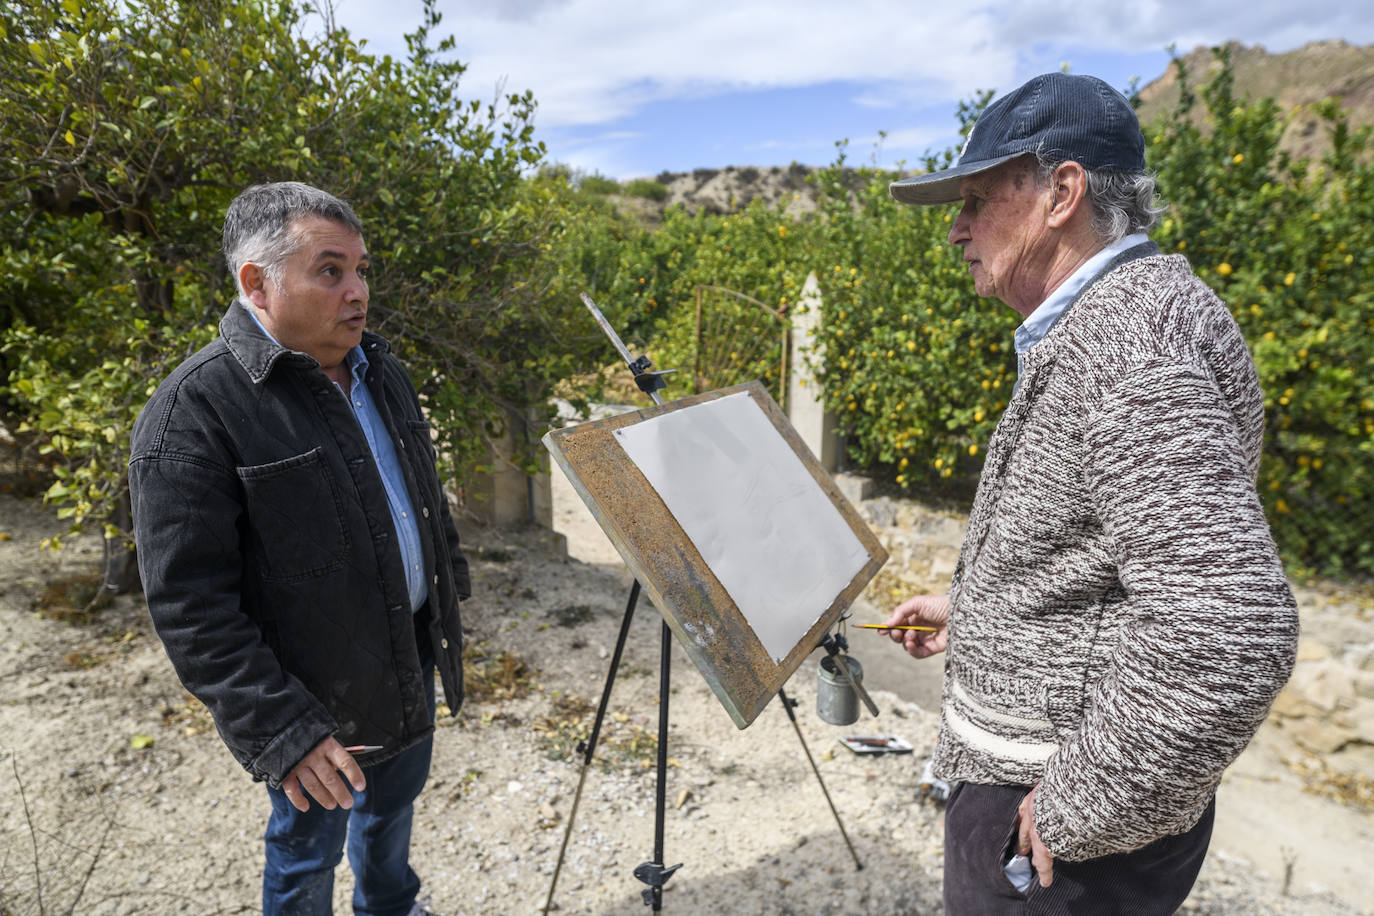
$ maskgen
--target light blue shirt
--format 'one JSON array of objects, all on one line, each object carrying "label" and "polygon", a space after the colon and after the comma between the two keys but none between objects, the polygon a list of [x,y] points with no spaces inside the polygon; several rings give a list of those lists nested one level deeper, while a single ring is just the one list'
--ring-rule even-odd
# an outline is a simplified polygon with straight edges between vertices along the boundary
[{"label": "light blue shirt", "polygon": [[1023,355],[1046,335],[1083,287],[1097,276],[1113,258],[1130,248],[1149,242],[1146,233],[1136,233],[1127,236],[1101,250],[1086,261],[1044,300],[1023,322],[1015,331],[1014,340],[1018,363],[1018,385]]},{"label": "light blue shirt", "polygon": [[[351,392],[345,396],[374,457],[384,488],[405,571],[411,609],[416,612],[429,596],[418,525],[394,444],[378,411],[365,380],[369,363],[360,346],[355,346],[344,358],[352,379]],[[245,307],[250,316],[267,337],[280,344],[261,322],[251,307]],[[343,389],[336,381],[335,386],[344,395]]]}]

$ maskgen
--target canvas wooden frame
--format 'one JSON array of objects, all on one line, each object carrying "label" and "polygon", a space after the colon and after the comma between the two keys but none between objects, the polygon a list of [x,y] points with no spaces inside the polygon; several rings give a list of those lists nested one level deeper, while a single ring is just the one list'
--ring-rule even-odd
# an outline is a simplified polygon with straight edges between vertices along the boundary
[{"label": "canvas wooden frame", "polygon": [[[761,383],[755,381],[547,433],[542,441],[596,519],[737,726],[744,729],[758,716],[886,561],[886,550],[815,458]],[[753,629],[651,484],[615,437],[615,430],[669,413],[742,392],[754,401],[852,531],[869,559],[837,595],[816,597],[827,604],[809,630],[780,661],[765,649]]]}]

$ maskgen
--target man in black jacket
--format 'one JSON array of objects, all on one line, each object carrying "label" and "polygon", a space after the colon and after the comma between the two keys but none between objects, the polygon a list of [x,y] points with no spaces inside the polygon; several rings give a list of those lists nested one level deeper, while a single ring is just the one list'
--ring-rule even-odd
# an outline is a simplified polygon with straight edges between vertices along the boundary
[{"label": "man in black jacket", "polygon": [[436,470],[434,446],[413,387],[385,340],[366,332],[368,255],[360,222],[348,203],[299,182],[250,187],[230,204],[222,244],[240,294],[220,323],[220,337],[184,362],[159,387],[135,423],[130,464],[136,538],[149,611],[180,679],[208,707],[229,750],[254,777],[267,783],[273,810],[266,830],[264,913],[331,913],[333,874],[347,839],[357,913],[391,916],[425,912],[415,901],[420,881],[408,863],[412,806],[428,775],[434,723],[434,670],[437,664],[448,705],[455,714],[462,702],[460,600],[471,593],[467,566]]}]

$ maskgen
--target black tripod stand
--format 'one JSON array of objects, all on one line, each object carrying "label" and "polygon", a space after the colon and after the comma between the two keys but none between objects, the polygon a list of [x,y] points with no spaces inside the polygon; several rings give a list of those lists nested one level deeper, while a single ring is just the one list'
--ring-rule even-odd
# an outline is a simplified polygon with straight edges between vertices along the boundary
[{"label": "black tripod stand", "polygon": [[[666,620],[661,626],[660,684],[655,805],[655,827],[653,859],[635,867],[634,876],[649,887],[642,892],[644,903],[657,912],[661,910],[664,885],[682,865],[665,866],[664,832],[672,634]],[[642,585],[637,579],[632,586],[605,684],[589,738],[577,746],[583,760],[572,808],[543,912],[549,912],[579,804],[587,772],[593,758],[612,689]],[[664,404],[657,392],[665,386],[662,376],[668,372],[653,372],[647,356],[633,357],[593,301],[584,293],[581,298],[632,371],[638,387],[658,405]],[[780,688],[778,693],[856,866],[860,871],[863,867],[845,830],[808,748],[793,711],[795,704]],[[835,643],[828,634],[823,645],[832,656],[836,653]],[[859,685],[855,685],[876,716],[877,711]]]},{"label": "black tripod stand", "polygon": [[[644,903],[658,913],[662,908],[663,887],[681,865],[665,866],[664,832],[668,746],[670,678],[672,634],[667,622],[661,623],[660,685],[656,777],[654,842],[653,859],[636,867],[633,875],[648,886],[642,893]],[[549,912],[578,808],[587,772],[592,761],[612,689],[641,589],[637,579],[632,586],[605,683],[589,738],[577,746],[583,759],[573,803],[543,912]],[[845,829],[807,745],[793,710],[797,702],[780,689],[778,694],[847,847],[855,862],[856,870],[862,870],[863,866]],[[833,654],[831,636],[821,644]]]}]

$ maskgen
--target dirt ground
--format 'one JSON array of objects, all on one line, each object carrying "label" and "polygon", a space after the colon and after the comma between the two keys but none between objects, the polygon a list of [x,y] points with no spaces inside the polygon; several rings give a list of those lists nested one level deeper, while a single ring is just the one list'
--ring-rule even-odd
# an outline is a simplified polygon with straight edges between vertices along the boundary
[{"label": "dirt ground", "polygon": [[[137,597],[120,597],[84,621],[59,600],[95,570],[100,546],[87,536],[52,554],[38,544],[62,526],[35,500],[0,491],[0,915],[257,912],[266,796],[225,752],[203,710],[177,683]],[[857,869],[792,724],[775,702],[746,730],[737,729],[684,654],[673,647],[665,859],[683,866],[667,884],[663,907],[668,912],[750,914],[939,913],[942,809],[922,791],[921,772],[935,739],[938,661],[914,662],[881,637],[849,631],[882,715],[844,729],[817,717],[815,655],[791,680],[801,731],[863,869]],[[417,809],[412,858],[435,910],[449,914],[536,913],[546,902],[582,766],[574,745],[585,737],[606,676],[632,579],[556,470],[555,527],[567,538],[568,556],[547,533],[468,530],[476,593],[463,609],[470,638],[472,697],[437,733],[432,777]],[[1185,912],[1211,914],[1374,913],[1374,802],[1370,790],[1374,625],[1368,593],[1303,587],[1303,674],[1222,785],[1213,849]],[[589,769],[553,900],[560,913],[628,914],[646,911],[634,868],[652,859],[660,617],[644,600],[633,621],[595,762]],[[858,621],[879,621],[896,593],[939,586],[957,544],[962,521],[905,501],[881,497],[859,505],[894,557],[855,609]],[[899,735],[913,746],[912,754],[858,757],[836,741],[856,732]],[[347,912],[352,879],[341,867],[336,887],[337,911]]]}]

